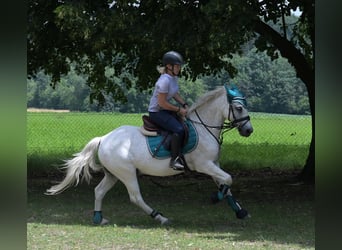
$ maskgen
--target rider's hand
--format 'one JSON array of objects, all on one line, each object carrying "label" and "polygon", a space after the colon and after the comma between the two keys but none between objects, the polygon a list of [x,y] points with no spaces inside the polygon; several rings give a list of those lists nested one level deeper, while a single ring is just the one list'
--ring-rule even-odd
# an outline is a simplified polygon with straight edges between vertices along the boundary
[{"label": "rider's hand", "polygon": [[181,115],[184,117],[185,117],[187,113],[187,109],[183,108],[180,108],[179,113]]}]

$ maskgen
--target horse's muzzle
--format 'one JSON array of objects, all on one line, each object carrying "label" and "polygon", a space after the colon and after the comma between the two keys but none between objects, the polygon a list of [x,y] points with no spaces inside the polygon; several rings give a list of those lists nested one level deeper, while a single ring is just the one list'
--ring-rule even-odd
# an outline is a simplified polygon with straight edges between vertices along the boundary
[{"label": "horse's muzzle", "polygon": [[241,126],[238,127],[238,130],[241,136],[248,137],[253,133],[253,129],[249,122],[247,122]]}]

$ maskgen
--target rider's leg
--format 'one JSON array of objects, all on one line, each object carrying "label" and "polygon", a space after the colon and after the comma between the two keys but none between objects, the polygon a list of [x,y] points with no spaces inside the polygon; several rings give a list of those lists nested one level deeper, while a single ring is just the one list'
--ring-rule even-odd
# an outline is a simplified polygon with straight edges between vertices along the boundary
[{"label": "rider's leg", "polygon": [[184,167],[180,159],[181,147],[181,143],[179,135],[176,133],[175,132],[172,136],[171,143],[171,154],[170,167],[171,167],[176,170],[183,170],[184,168]]},{"label": "rider's leg", "polygon": [[181,159],[181,150],[185,132],[184,129],[183,125],[181,123],[176,117],[172,116],[168,121],[167,127],[168,125],[169,129],[169,130],[173,132],[171,142],[171,154],[170,167],[176,170],[184,170],[184,166]]},{"label": "rider's leg", "polygon": [[176,170],[182,170],[185,168],[184,167],[181,160],[180,161],[181,151],[181,147],[183,140],[185,131],[183,126],[180,121],[178,121],[174,114],[170,111],[162,110],[162,111],[154,113],[150,113],[150,117],[152,121],[159,125],[160,127],[173,133],[171,143],[171,156],[170,167],[171,167]]}]

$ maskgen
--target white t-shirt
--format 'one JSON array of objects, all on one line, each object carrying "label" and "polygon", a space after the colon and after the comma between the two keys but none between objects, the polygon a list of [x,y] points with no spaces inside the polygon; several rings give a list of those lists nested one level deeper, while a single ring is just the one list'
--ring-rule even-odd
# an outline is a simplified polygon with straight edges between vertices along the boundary
[{"label": "white t-shirt", "polygon": [[178,77],[176,76],[172,76],[168,74],[165,73],[160,76],[155,85],[155,88],[152,96],[150,100],[150,102],[148,110],[150,112],[156,112],[160,111],[161,107],[158,104],[158,94],[161,93],[167,93],[167,98],[168,102],[171,98],[173,98],[175,94],[179,91],[178,81]]}]

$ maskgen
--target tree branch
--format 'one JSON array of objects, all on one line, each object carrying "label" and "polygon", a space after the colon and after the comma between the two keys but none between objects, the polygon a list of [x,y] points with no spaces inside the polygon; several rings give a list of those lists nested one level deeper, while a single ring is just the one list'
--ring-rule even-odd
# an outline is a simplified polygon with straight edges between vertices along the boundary
[{"label": "tree branch", "polygon": [[290,64],[294,66],[297,72],[297,76],[304,82],[308,89],[313,87],[314,83],[314,71],[306,60],[303,54],[289,41],[283,37],[276,31],[268,25],[259,19],[255,21],[255,31],[261,35],[261,36],[265,37],[267,41],[275,45],[278,49],[283,57],[287,58]]}]

